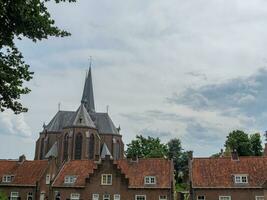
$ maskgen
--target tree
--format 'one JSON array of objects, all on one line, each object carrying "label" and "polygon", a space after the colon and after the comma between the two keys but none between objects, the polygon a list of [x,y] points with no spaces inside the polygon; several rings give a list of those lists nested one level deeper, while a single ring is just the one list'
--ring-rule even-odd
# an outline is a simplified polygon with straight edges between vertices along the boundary
[{"label": "tree", "polygon": [[160,139],[159,138],[155,138],[148,136],[148,138],[146,138],[141,135],[137,135],[135,140],[132,140],[130,144],[127,144],[126,156],[129,158],[136,158],[134,157],[143,158],[159,158],[166,157],[167,155],[168,150],[166,145],[161,143]]},{"label": "tree", "polygon": [[[50,36],[63,37],[70,35],[70,33],[60,29],[54,25],[55,23],[49,13],[44,3],[50,0],[0,0],[0,112],[10,108],[16,114],[27,111],[27,108],[23,107],[19,100],[21,95],[29,93],[30,89],[22,85],[26,82],[31,80],[33,76],[33,72],[30,72],[29,67],[23,60],[22,54],[15,45],[15,38],[20,40],[24,37],[28,38],[35,42],[39,40],[46,39]],[[77,0],[55,0],[56,4],[63,1],[75,2]]]},{"label": "tree", "polygon": [[262,145],[261,137],[259,133],[255,133],[255,134],[250,135],[250,143],[252,155],[257,156],[262,156],[263,150],[262,146],[261,143]]},{"label": "tree", "polygon": [[225,147],[229,147],[233,152],[234,148],[238,153],[238,155],[243,156],[247,156],[251,155],[251,145],[248,134],[247,135],[244,131],[238,130],[233,130],[227,137],[227,139],[225,143]]},{"label": "tree", "polygon": [[188,164],[188,152],[183,152],[180,139],[176,138],[174,139],[172,139],[167,143],[168,147],[168,158],[173,160],[175,172],[175,179],[177,183],[184,183],[188,177],[188,171],[189,173]]}]

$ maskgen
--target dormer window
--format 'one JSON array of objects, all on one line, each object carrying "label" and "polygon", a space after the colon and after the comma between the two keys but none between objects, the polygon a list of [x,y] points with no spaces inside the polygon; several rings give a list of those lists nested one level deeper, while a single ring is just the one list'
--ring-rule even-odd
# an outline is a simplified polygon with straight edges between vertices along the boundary
[{"label": "dormer window", "polygon": [[64,181],[65,184],[72,184],[76,182],[77,177],[73,175],[67,175],[69,176],[65,176]]},{"label": "dormer window", "polygon": [[8,183],[12,182],[12,181],[14,177],[15,176],[9,175],[4,175],[2,178],[2,182],[4,183]]},{"label": "dormer window", "polygon": [[146,176],[144,181],[146,185],[147,184],[156,184],[156,177],[154,176]]},{"label": "dormer window", "polygon": [[248,175],[235,175],[234,178],[235,183],[238,184],[244,184],[248,183]]}]

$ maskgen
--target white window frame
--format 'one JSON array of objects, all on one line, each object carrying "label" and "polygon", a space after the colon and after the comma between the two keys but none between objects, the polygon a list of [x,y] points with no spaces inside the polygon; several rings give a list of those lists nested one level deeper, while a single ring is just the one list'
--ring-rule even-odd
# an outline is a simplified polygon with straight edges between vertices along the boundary
[{"label": "white window frame", "polygon": [[138,200],[138,197],[143,197],[144,199],[145,200],[146,200],[146,195],[135,195],[135,200]]},{"label": "white window frame", "polygon": [[19,197],[19,192],[14,192],[14,191],[10,193],[10,200],[17,200]]},{"label": "white window frame", "polygon": [[50,177],[51,179],[50,174],[47,174],[46,177],[46,183],[47,185],[50,184]]},{"label": "white window frame", "polygon": [[[154,185],[155,185],[157,181],[156,180],[156,176],[145,176],[144,181],[145,184]],[[155,181],[152,181],[153,180]]]},{"label": "white window frame", "polygon": [[167,200],[167,198],[168,200],[167,195],[160,195],[159,198],[159,200]]},{"label": "white window frame", "polygon": [[12,175],[3,175],[2,180],[3,183],[8,183],[12,182],[12,177],[15,177]]},{"label": "white window frame", "polygon": [[70,200],[79,200],[80,198],[80,193],[71,193],[70,198]]},{"label": "white window frame", "polygon": [[255,196],[255,200],[264,200],[264,196]]},{"label": "white window frame", "polygon": [[73,175],[68,175],[64,177],[64,183],[67,184],[72,184],[76,182],[77,178],[77,176]]},{"label": "white window frame", "polygon": [[231,196],[219,196],[219,200],[226,200],[224,198],[229,198],[227,200],[231,200]]},{"label": "white window frame", "polygon": [[[112,185],[112,174],[102,174],[101,177],[101,185]],[[110,177],[110,182],[107,180],[109,180],[108,177]]]},{"label": "white window frame", "polygon": [[[248,175],[246,174],[238,174],[234,175],[234,180],[235,184],[247,184],[248,182]],[[243,181],[243,178],[247,179],[245,180],[247,181]]]},{"label": "white window frame", "polygon": [[[205,200],[206,199],[205,195],[198,195],[197,198],[197,200]],[[204,199],[200,199],[200,197],[204,197]]]},{"label": "white window frame", "polygon": [[92,194],[92,200],[99,200],[99,194]]},{"label": "white window frame", "polygon": [[120,200],[120,194],[114,194],[114,200]]}]

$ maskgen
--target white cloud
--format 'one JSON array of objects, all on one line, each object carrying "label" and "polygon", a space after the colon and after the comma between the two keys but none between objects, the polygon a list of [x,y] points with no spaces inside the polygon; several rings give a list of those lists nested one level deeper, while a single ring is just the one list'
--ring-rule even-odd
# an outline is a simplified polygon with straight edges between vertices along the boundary
[{"label": "white cloud", "polygon": [[[267,29],[265,25],[267,21],[267,2],[263,0],[234,0],[230,1],[218,0],[188,1],[176,0],[149,0],[145,1],[131,0],[126,2],[122,0],[110,1],[80,0],[73,4],[65,3],[59,4],[49,3],[49,9],[56,20],[56,24],[71,32],[73,36],[66,38],[51,38],[36,44],[26,40],[18,42],[20,48],[35,74],[34,78],[29,85],[32,90],[31,94],[25,96],[22,101],[31,109],[24,116],[25,120],[31,129],[31,138],[35,140],[42,129],[43,122],[48,122],[56,112],[59,101],[63,110],[76,110],[79,104],[83,85],[85,70],[87,69],[89,56],[93,56],[93,75],[97,111],[105,111],[106,105],[110,105],[110,113],[116,125],[121,125],[125,143],[129,142],[134,136],[142,130],[154,130],[171,133],[171,137],[176,136],[182,137],[187,140],[187,147],[195,150],[197,155],[207,155],[218,150],[219,139],[215,144],[191,144],[193,135],[188,134],[189,121],[196,128],[209,131],[210,136],[214,135],[218,138],[223,138],[231,128],[239,127],[243,128],[247,122],[251,129],[263,130],[264,112],[256,117],[247,113],[256,113],[265,106],[265,90],[261,89],[265,84],[263,75],[260,80],[252,77],[266,62]],[[176,93],[179,97],[188,88],[192,88],[192,96],[188,95],[180,105],[169,104],[166,99]],[[225,93],[226,104],[238,96],[234,106],[225,106],[218,110],[210,110],[211,106],[221,108],[221,102],[217,90]],[[1,115],[1,119],[4,118],[5,130],[16,132],[12,120]],[[212,98],[204,92],[212,90],[217,97]],[[147,113],[154,110],[161,112],[154,115]],[[196,110],[193,104],[204,106]],[[245,77],[246,84],[238,77]],[[243,91],[231,93],[232,89]],[[34,148],[29,156],[33,158]],[[241,80],[239,87],[233,87],[234,83],[238,85]],[[165,113],[170,113],[170,117],[168,118]],[[215,84],[219,87],[211,89]],[[244,87],[250,88],[248,93]],[[5,156],[0,151],[0,157]],[[255,106],[246,106],[255,103]]]}]

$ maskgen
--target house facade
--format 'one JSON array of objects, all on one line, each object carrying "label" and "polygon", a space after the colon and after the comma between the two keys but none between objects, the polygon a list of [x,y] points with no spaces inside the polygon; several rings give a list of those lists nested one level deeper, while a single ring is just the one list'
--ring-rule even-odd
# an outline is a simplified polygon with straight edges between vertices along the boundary
[{"label": "house facade", "polygon": [[262,200],[267,199],[267,156],[249,157],[239,157],[235,151],[230,157],[208,158],[194,158],[189,161],[190,171],[191,199],[194,200]]},{"label": "house facade", "polygon": [[0,189],[10,200],[22,199],[29,200],[36,199],[44,200],[48,199],[63,200],[125,200],[170,200],[174,199],[174,172],[172,160],[162,159],[126,159],[124,155],[124,145],[120,131],[120,127],[115,126],[108,113],[100,113],[95,111],[91,67],[86,77],[80,105],[76,111],[63,111],[59,110],[48,124],[44,126],[36,142],[35,157],[33,161],[29,161],[23,156],[18,160],[0,160],[0,175],[3,179],[0,183]]}]

